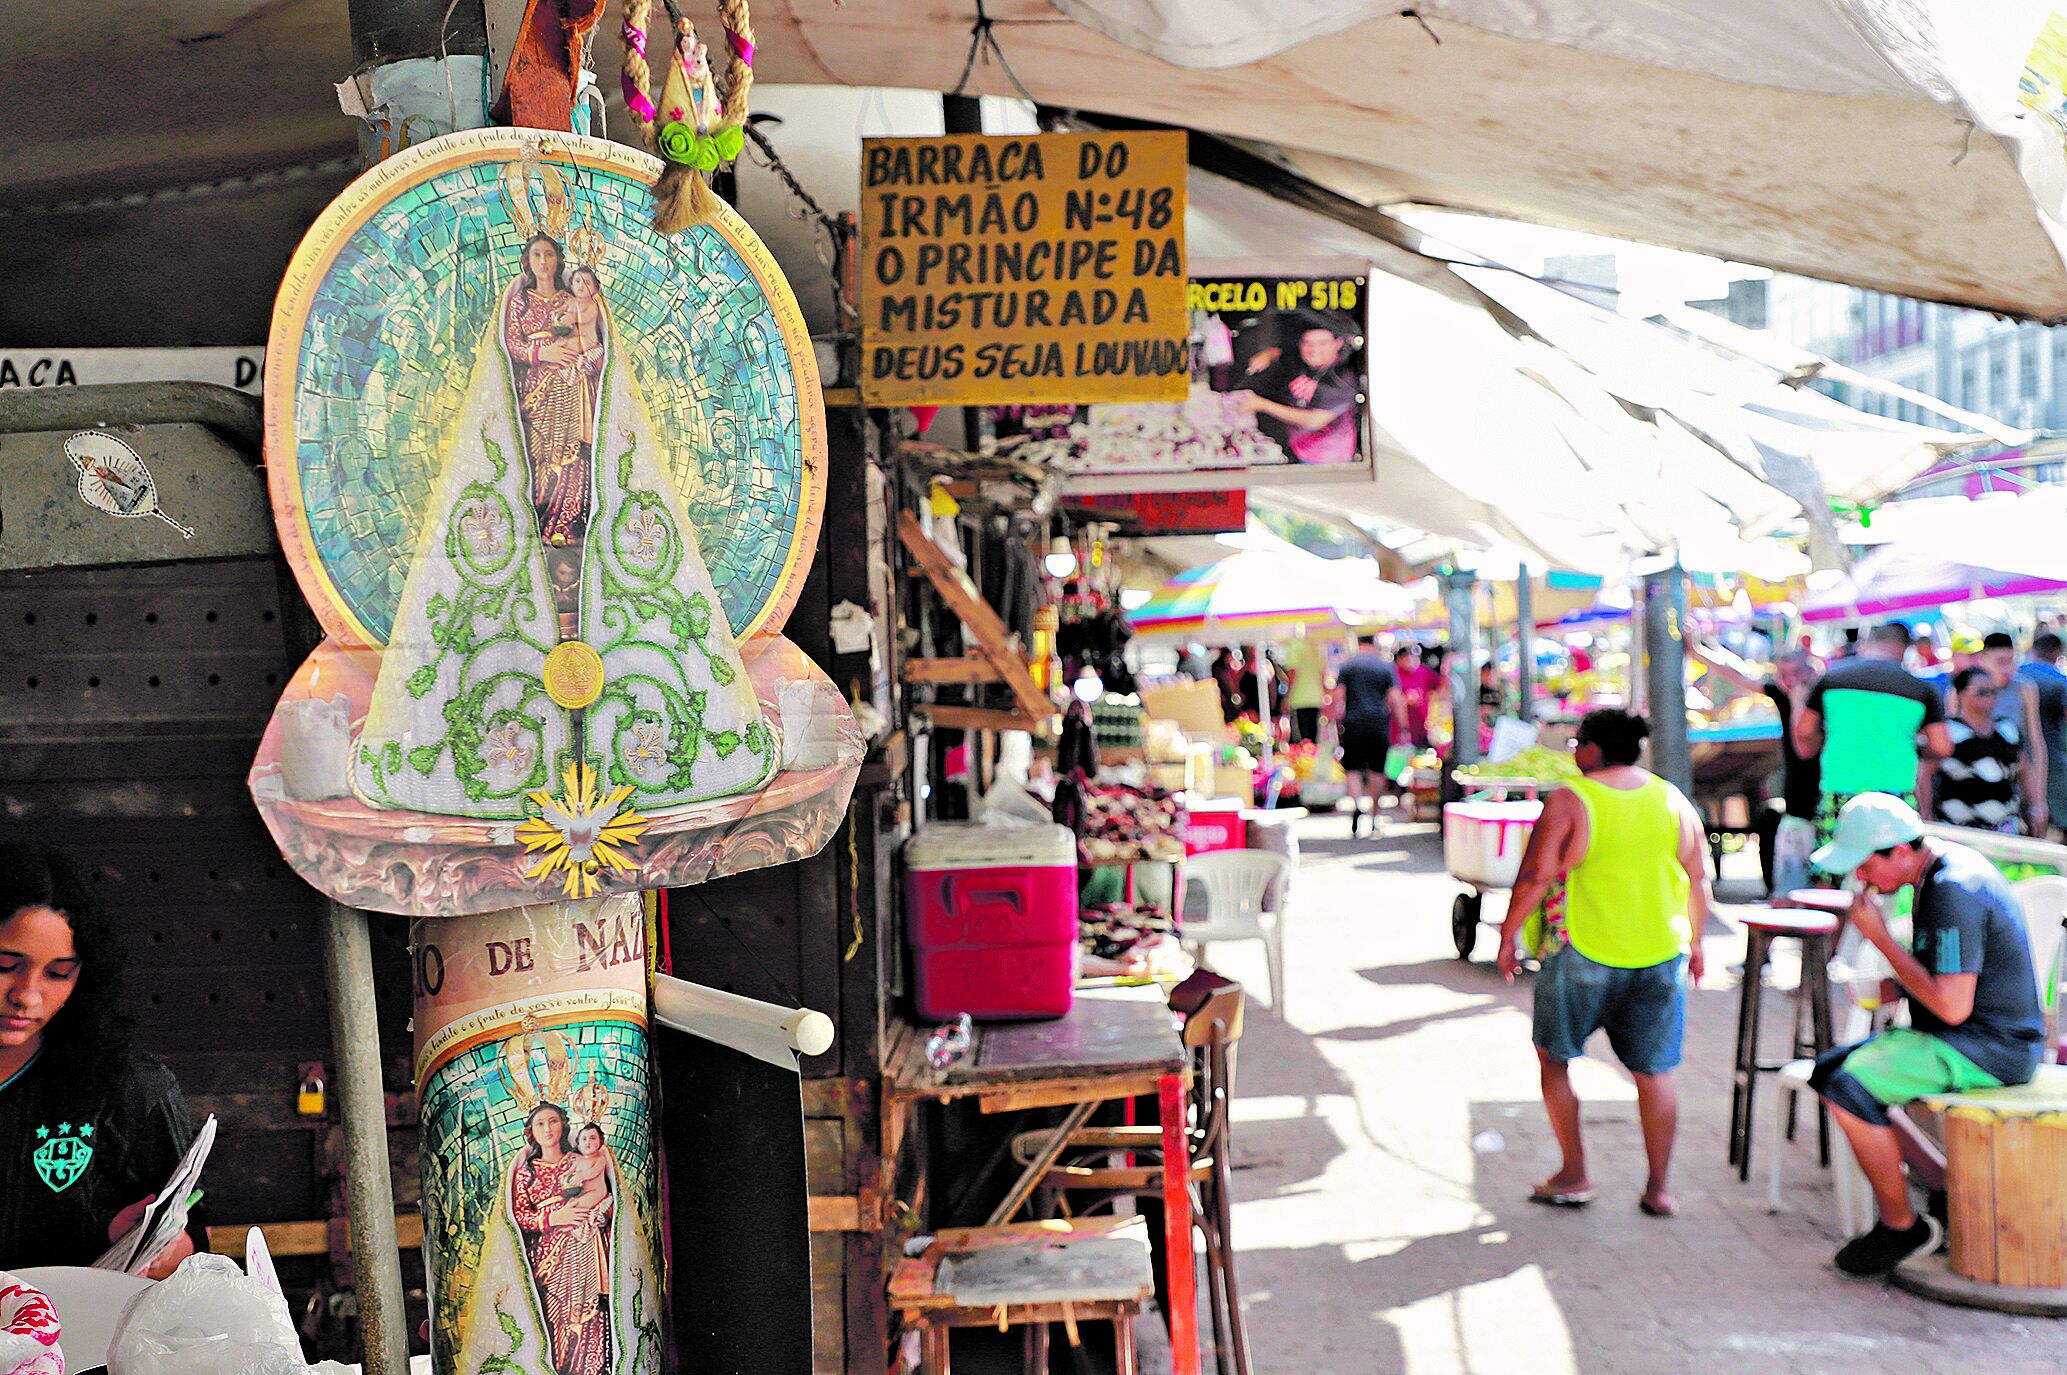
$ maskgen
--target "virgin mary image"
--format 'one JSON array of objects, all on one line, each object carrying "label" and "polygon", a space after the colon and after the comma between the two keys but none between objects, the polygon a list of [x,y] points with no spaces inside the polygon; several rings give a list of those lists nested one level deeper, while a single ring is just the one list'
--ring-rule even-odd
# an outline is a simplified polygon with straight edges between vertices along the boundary
[{"label": "virgin mary image", "polygon": [[550,1095],[567,1095],[564,1064],[547,1075],[555,1081],[543,1090],[522,1071],[512,1076],[513,1096],[523,1109],[521,1144],[510,1155],[466,1302],[462,1348],[500,1353],[531,1375],[645,1375],[658,1355],[659,1296],[653,1259],[646,1251],[645,1229],[620,1174],[602,1125],[608,1093],[593,1081],[571,1095],[574,1112]]},{"label": "virgin mary image", "polygon": [[664,452],[669,439],[654,424],[612,320],[605,237],[592,223],[569,230],[572,202],[559,169],[530,158],[508,164],[500,192],[522,243],[478,352],[422,525],[353,765],[353,790],[369,805],[487,820],[525,819],[527,793],[555,789],[572,764],[585,764],[604,785],[630,787],[629,804],[648,813],[754,790],[770,777],[780,752],[749,681]]}]

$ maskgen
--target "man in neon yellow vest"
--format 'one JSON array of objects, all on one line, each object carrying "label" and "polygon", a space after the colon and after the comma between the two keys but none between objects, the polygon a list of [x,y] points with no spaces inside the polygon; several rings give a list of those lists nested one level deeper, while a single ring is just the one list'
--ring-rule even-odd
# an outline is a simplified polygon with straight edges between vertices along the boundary
[{"label": "man in neon yellow vest", "polygon": [[1526,919],[1562,884],[1562,918],[1546,922],[1534,999],[1533,1031],[1545,1105],[1562,1154],[1561,1169],[1534,1187],[1530,1201],[1561,1207],[1583,1206],[1595,1197],[1581,1140],[1580,1105],[1568,1070],[1596,1029],[1606,1031],[1616,1057],[1635,1079],[1649,1175],[1638,1205],[1648,1215],[1668,1218],[1678,1211],[1667,1180],[1677,1121],[1677,1093],[1671,1074],[1681,1060],[1686,990],[1704,971],[1699,937],[1710,905],[1705,829],[1698,813],[1679,790],[1637,764],[1649,725],[1634,713],[1604,708],[1581,720],[1574,749],[1581,778],[1549,795],[1525,850],[1500,937],[1499,968],[1511,982],[1520,963],[1518,943]]}]

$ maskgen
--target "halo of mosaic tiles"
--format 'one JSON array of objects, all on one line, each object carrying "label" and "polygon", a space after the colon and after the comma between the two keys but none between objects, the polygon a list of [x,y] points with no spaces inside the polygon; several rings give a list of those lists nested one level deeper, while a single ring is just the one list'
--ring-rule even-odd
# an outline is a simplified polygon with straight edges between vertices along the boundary
[{"label": "halo of mosaic tiles", "polygon": [[[447,451],[479,349],[520,266],[524,239],[501,195],[502,158],[450,169],[398,195],[341,244],[312,301],[296,372],[296,453],[303,504],[318,556],[352,612],[380,644],[388,637],[440,456]],[[587,222],[602,231],[608,250],[597,270],[619,343],[629,357],[731,627],[746,627],[776,594],[799,519],[804,463],[796,377],[773,306],[752,271],[717,226],[699,226],[664,238],[653,230],[650,187],[606,169],[561,165],[573,198],[572,227]]]}]

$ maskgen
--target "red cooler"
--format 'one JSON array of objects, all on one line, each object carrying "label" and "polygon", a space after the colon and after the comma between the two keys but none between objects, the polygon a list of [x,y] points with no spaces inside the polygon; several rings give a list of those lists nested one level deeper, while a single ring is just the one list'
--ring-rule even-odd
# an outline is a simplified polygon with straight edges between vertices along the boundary
[{"label": "red cooler", "polygon": [[916,1007],[922,1020],[950,1020],[964,1013],[983,1020],[1057,1017],[1070,1010],[1077,963],[1077,851],[1073,833],[1060,825],[993,826],[973,823],[932,822],[905,844]]}]

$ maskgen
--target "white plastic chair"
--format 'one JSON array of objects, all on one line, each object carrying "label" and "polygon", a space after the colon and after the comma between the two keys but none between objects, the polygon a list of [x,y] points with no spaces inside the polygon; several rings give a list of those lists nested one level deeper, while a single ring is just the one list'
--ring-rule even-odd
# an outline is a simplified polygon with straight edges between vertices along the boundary
[{"label": "white plastic chair", "polygon": [[[1891,972],[1879,952],[1860,938],[1858,927],[1847,924],[1832,962],[1843,975],[1842,983],[1833,977],[1832,983],[1846,990],[1850,1004],[1836,1042],[1842,1046],[1866,1039],[1876,1031],[1889,1009],[1860,1007],[1858,1000],[1861,984],[1872,987],[1877,998],[1879,981]],[[1787,1125],[1793,1118],[1797,1095],[1811,1092],[1808,1074],[1817,1067],[1815,1060],[1792,1060],[1773,1076],[1773,1144],[1766,1176],[1766,1212],[1779,1213],[1787,1160]],[[1856,1236],[1873,1225],[1873,1193],[1843,1131],[1830,1132],[1830,1178],[1837,1208],[1837,1228],[1840,1236]]]},{"label": "white plastic chair", "polygon": [[[2060,982],[2063,926],[2067,926],[2067,876],[2038,876],[2013,884],[2024,921],[2032,967],[2046,1010],[2042,1060],[2050,1064],[2057,1056],[2057,990]],[[1832,1132],[1831,1151],[1837,1221],[1844,1236],[1865,1232],[1875,1221],[1870,1191],[1842,1132]],[[1776,1082],[1768,1204],[1769,1212],[1781,1211],[1786,1115],[1792,1096],[1807,1091],[1813,1060],[1795,1060],[1778,1071]],[[1856,929],[1848,926],[1835,962],[1852,970],[1851,984],[1874,973],[1886,973],[1877,951],[1858,938]],[[1853,1004],[1837,1044],[1847,1044],[1871,1034],[1880,1015]]]},{"label": "white plastic chair", "polygon": [[1210,851],[1187,858],[1181,868],[1186,889],[1196,882],[1205,891],[1206,903],[1203,918],[1185,918],[1179,932],[1182,943],[1203,964],[1203,947],[1210,943],[1259,939],[1265,945],[1272,1010],[1281,1020],[1284,1016],[1284,916],[1282,894],[1289,889],[1291,862],[1280,854],[1252,849]]}]

